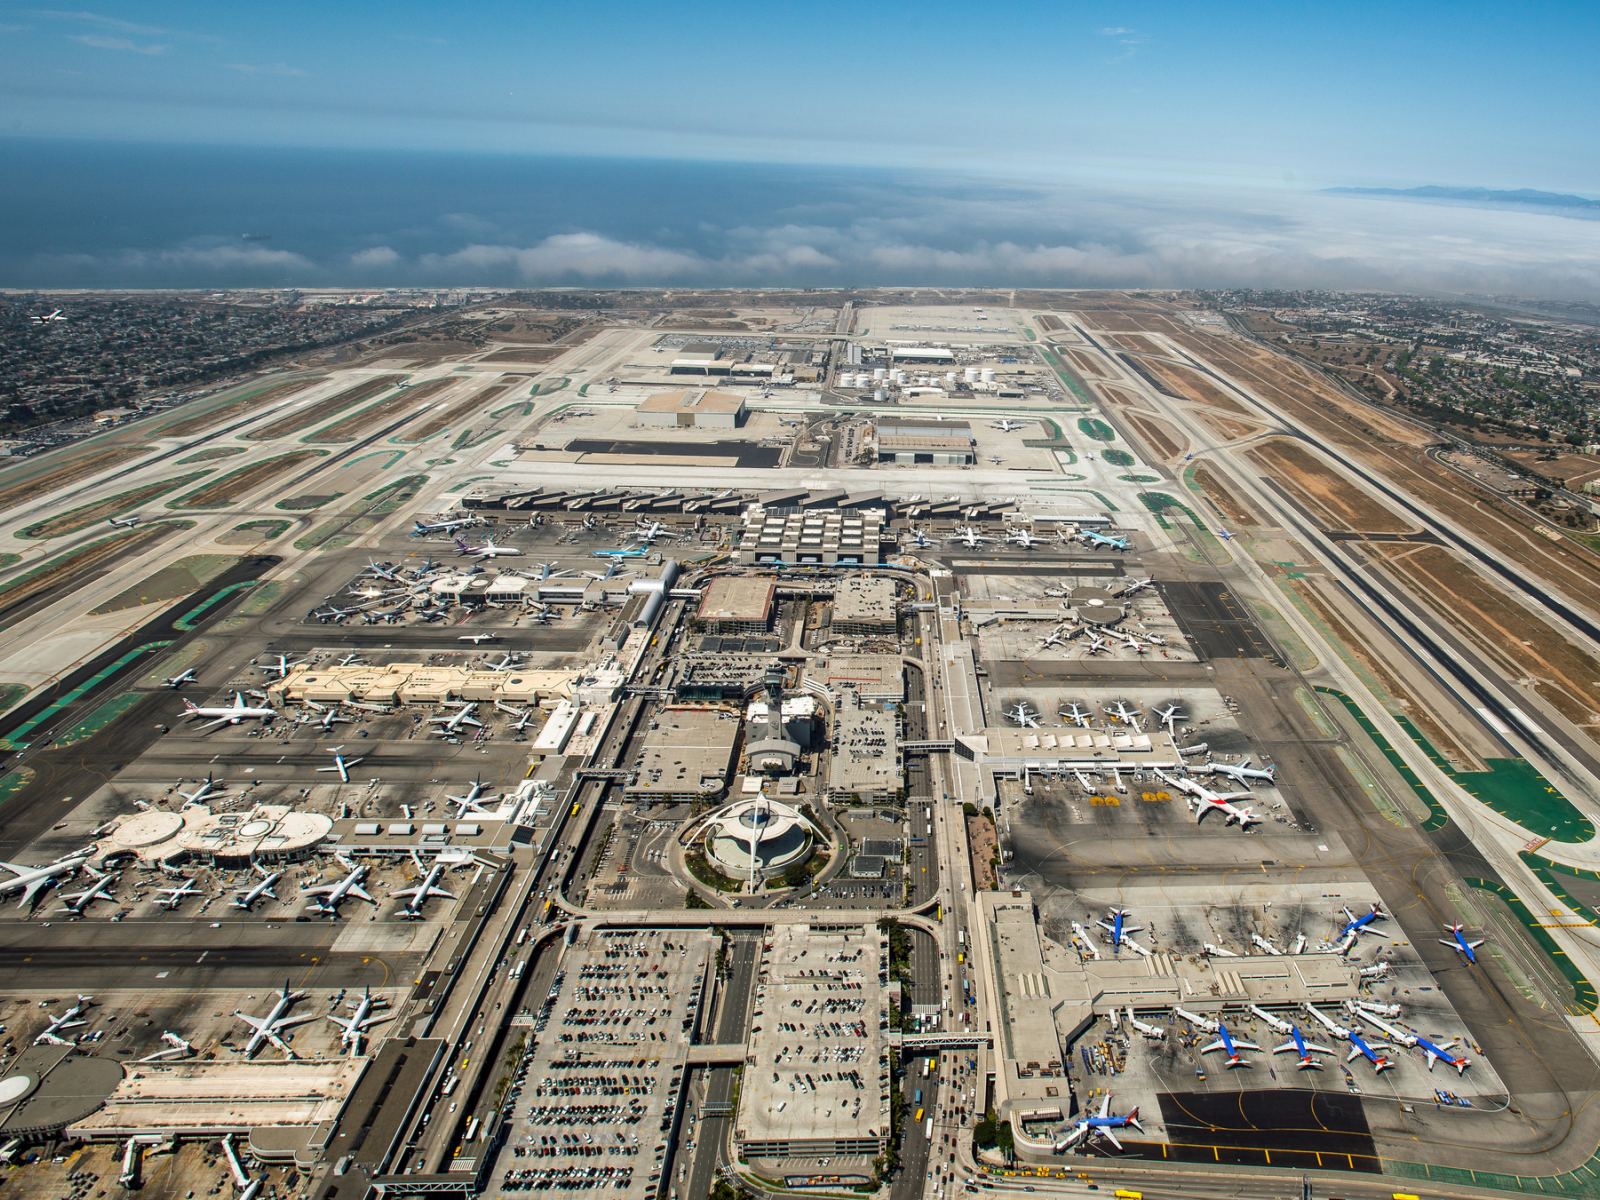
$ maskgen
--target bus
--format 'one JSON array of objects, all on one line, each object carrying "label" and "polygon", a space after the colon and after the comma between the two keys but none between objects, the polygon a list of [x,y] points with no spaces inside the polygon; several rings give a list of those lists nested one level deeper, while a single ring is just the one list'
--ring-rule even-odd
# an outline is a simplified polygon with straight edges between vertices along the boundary
[{"label": "bus", "polygon": [[527,959],[522,959],[515,964],[510,973],[510,979],[514,981],[521,978],[525,970],[527,963]]},{"label": "bus", "polygon": [[917,1088],[915,1091],[914,1102],[919,1108],[922,1104],[922,1088]]},{"label": "bus", "polygon": [[914,1122],[921,1122],[925,1115],[925,1109],[919,1106],[916,1111],[914,1118]]},{"label": "bus", "polygon": [[472,1142],[476,1137],[479,1125],[479,1117],[475,1115],[470,1119],[463,1136],[463,1142]]},{"label": "bus", "polygon": [[1113,1194],[1116,1200],[1142,1200],[1142,1192],[1120,1188],[1115,1190]]},{"label": "bus", "polygon": [[933,1129],[934,1123],[932,1117],[928,1117],[925,1122],[924,1127],[924,1133],[925,1141],[931,1144],[933,1136]]}]

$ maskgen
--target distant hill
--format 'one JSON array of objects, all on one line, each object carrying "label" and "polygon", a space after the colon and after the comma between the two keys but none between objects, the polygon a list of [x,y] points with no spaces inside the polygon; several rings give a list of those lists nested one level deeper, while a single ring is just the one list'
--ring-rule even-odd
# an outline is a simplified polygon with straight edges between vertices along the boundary
[{"label": "distant hill", "polygon": [[1389,197],[1486,205],[1513,205],[1566,210],[1600,211],[1600,200],[1580,196],[1529,189],[1508,190],[1477,187],[1455,187],[1430,185],[1410,188],[1357,187],[1339,187],[1324,189],[1327,194]]}]

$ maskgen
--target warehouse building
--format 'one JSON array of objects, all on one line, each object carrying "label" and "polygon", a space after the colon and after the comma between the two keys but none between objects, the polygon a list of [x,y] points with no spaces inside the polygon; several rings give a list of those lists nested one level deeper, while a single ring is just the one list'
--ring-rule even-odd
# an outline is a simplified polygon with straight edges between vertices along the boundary
[{"label": "warehouse building", "polygon": [[758,576],[721,576],[714,579],[705,587],[696,612],[697,620],[712,634],[755,634],[767,631],[771,625],[777,584],[772,579]]},{"label": "warehouse building", "polygon": [[744,398],[728,392],[703,389],[685,389],[652,394],[638,404],[635,410],[635,422],[641,426],[656,427],[736,429],[744,422],[746,411]]},{"label": "warehouse building", "polygon": [[842,581],[834,595],[831,627],[833,632],[850,636],[891,637],[898,631],[895,581],[881,575],[857,575]]},{"label": "warehouse building", "polygon": [[968,422],[960,420],[943,421],[906,417],[879,417],[875,423],[878,462],[885,463],[952,465],[972,465],[976,460],[975,442]]}]

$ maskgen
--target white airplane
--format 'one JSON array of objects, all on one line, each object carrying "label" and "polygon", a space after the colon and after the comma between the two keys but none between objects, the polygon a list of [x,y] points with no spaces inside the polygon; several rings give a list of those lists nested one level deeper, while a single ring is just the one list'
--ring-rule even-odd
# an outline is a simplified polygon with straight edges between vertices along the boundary
[{"label": "white airplane", "polygon": [[345,716],[341,712],[339,706],[336,704],[330,707],[321,709],[319,715],[313,718],[309,718],[305,723],[317,724],[323,732],[330,732],[336,723],[354,723],[354,718]]},{"label": "white airplane", "polygon": [[486,669],[493,672],[506,672],[514,669],[520,664],[520,655],[516,652],[507,652],[499,662],[486,664]]},{"label": "white airplane", "polygon": [[478,815],[488,815],[489,810],[482,801],[487,786],[478,778],[472,782],[466,795],[462,796],[446,794],[446,800],[457,805],[456,819],[461,819],[469,810]]},{"label": "white airplane", "polygon": [[1123,598],[1134,595],[1153,586],[1153,577],[1146,577],[1142,579],[1130,580],[1125,583],[1120,593]]},{"label": "white airplane", "polygon": [[1005,710],[1005,716],[1020,727],[1027,728],[1039,728],[1038,713],[1034,710],[1024,701],[1020,701],[1010,709]]},{"label": "white airplane", "polygon": [[650,521],[640,519],[637,523],[634,536],[646,544],[652,544],[655,540],[668,534],[667,528],[662,522]]},{"label": "white airplane", "polygon": [[976,549],[992,540],[978,532],[977,528],[970,526],[957,527],[954,531],[954,535],[966,549]]},{"label": "white airplane", "polygon": [[1076,627],[1058,626],[1041,639],[1038,644],[1040,649],[1047,649],[1053,647],[1066,647],[1069,641],[1082,631]]},{"label": "white airplane", "polygon": [[387,565],[373,562],[369,559],[366,570],[370,573],[378,577],[392,582],[401,583],[405,582],[394,569]]},{"label": "white airplane", "polygon": [[1216,957],[1235,958],[1239,957],[1239,953],[1207,941],[1202,948],[1205,955],[1209,957]]},{"label": "white airplane", "polygon": [[1175,738],[1175,722],[1186,719],[1184,714],[1177,703],[1173,703],[1163,708],[1159,708],[1152,710],[1158,721],[1166,727],[1169,735]]},{"label": "white airplane", "polygon": [[1043,543],[1043,539],[1038,538],[1029,530],[1022,528],[1017,528],[1007,532],[1005,540],[1026,550],[1030,550]]},{"label": "white airplane", "polygon": [[1197,772],[1226,776],[1238,783],[1248,786],[1253,781],[1261,781],[1271,784],[1275,782],[1275,767],[1258,768],[1251,766],[1251,759],[1246,759],[1237,765],[1209,760],[1204,766],[1195,768]]},{"label": "white airplane", "polygon": [[342,1048],[352,1055],[360,1055],[367,1030],[377,1024],[393,1019],[393,1014],[378,1011],[388,1006],[383,998],[372,998],[369,987],[364,989],[361,997],[352,999],[348,1002],[354,1011],[348,1018],[342,1018],[330,1013],[324,1018],[341,1028],[340,1043]]},{"label": "white airplane", "polygon": [[1096,634],[1091,636],[1085,645],[1085,655],[1090,656],[1106,652],[1108,648],[1107,644],[1103,638]]},{"label": "white airplane", "polygon": [[253,868],[261,877],[260,881],[249,888],[238,891],[230,902],[232,906],[247,912],[252,911],[254,904],[264,897],[270,897],[274,900],[278,899],[275,886],[282,876],[282,871],[269,872],[258,863],[252,863]]},{"label": "white airplane", "polygon": [[1347,906],[1342,908],[1348,922],[1341,928],[1334,950],[1342,955],[1348,952],[1362,934],[1369,934],[1389,938],[1389,933],[1375,927],[1374,922],[1387,916],[1382,910],[1379,904],[1373,903],[1369,912],[1357,919]]},{"label": "white airplane", "polygon": [[134,514],[126,518],[108,517],[108,523],[114,527],[127,528],[132,528],[136,526],[141,519],[140,514]]},{"label": "white airplane", "polygon": [[1118,639],[1123,646],[1137,655],[1141,655],[1147,652],[1147,646],[1130,633],[1119,630],[1114,630],[1111,635]]},{"label": "white airplane", "polygon": [[1007,418],[991,423],[991,428],[1006,433],[1017,431],[1026,427],[1029,422],[1019,421],[1015,421]]},{"label": "white airplane", "polygon": [[525,731],[534,718],[534,713],[531,708],[525,710],[511,723],[510,728],[514,731],[519,733]]},{"label": "white airplane", "polygon": [[1281,956],[1282,952],[1268,939],[1258,932],[1251,932],[1250,939],[1252,944],[1270,956]]},{"label": "white airplane", "polygon": [[1251,792],[1216,793],[1191,779],[1173,776],[1156,767],[1155,774],[1170,786],[1184,792],[1188,799],[1189,806],[1195,813],[1198,825],[1209,812],[1218,811],[1225,815],[1225,824],[1238,824],[1242,830],[1247,829],[1249,825],[1261,821],[1249,809],[1236,807],[1234,800],[1251,798]]},{"label": "white airplane", "polygon": [[415,920],[423,918],[426,901],[432,897],[455,899],[454,895],[436,885],[445,872],[445,865],[436,859],[421,881],[415,886],[395,891],[393,895],[398,898],[407,898],[407,903],[394,914],[402,919]]},{"label": "white airplane", "polygon": [[305,660],[291,660],[284,654],[276,654],[276,661],[263,665],[257,663],[257,669],[274,675],[281,680],[286,678],[291,667],[302,665]]},{"label": "white airplane", "polygon": [[85,889],[76,893],[62,895],[61,899],[65,902],[61,910],[64,914],[74,917],[82,917],[96,900],[116,902],[108,890],[116,884],[118,877],[115,873],[96,871],[86,864],[86,868],[96,875],[95,882]]},{"label": "white airplane", "polygon": [[916,548],[923,549],[937,547],[938,542],[930,537],[924,530],[917,528],[912,528],[908,534],[909,539]]},{"label": "white airplane", "polygon": [[476,719],[474,715],[478,702],[463,702],[462,707],[452,715],[431,718],[429,723],[438,727],[432,731],[442,737],[451,737],[458,736],[463,728],[467,726],[482,728],[482,722]]},{"label": "white airplane", "polygon": [[343,756],[341,747],[331,747],[330,752],[333,756],[333,763],[329,766],[315,769],[320,773],[335,772],[340,776],[342,782],[349,783],[349,768],[354,766],[365,760],[364,756],[348,759]]},{"label": "white airplane", "polygon": [[1229,1069],[1250,1066],[1249,1062],[1241,1057],[1240,1050],[1261,1050],[1260,1046],[1251,1042],[1233,1038],[1225,1023],[1219,1020],[1217,1026],[1218,1039],[1202,1047],[1200,1053],[1206,1053],[1221,1050],[1227,1055],[1223,1066]]},{"label": "white airplane", "polygon": [[360,885],[368,870],[364,865],[351,866],[348,874],[336,883],[306,889],[305,894],[312,898],[311,909],[334,920],[338,917],[341,903],[350,896],[375,904],[375,899]]},{"label": "white airplane", "polygon": [[74,1045],[78,1040],[77,1035],[63,1036],[63,1031],[84,1026],[88,1021],[79,1018],[92,1000],[92,996],[79,994],[75,1003],[59,1017],[53,1016],[45,1029],[35,1037],[33,1045],[51,1044],[63,1046]]},{"label": "white airplane", "polygon": [[631,573],[622,567],[620,558],[610,558],[607,563],[605,570],[601,572],[588,571],[582,572],[584,576],[597,581],[607,580]]},{"label": "white airplane", "polygon": [[235,725],[246,719],[271,720],[276,714],[276,710],[269,706],[252,706],[245,704],[243,694],[236,691],[233,704],[229,706],[201,707],[185,700],[185,716],[211,719],[203,728],[213,728],[224,724]]},{"label": "white airplane", "polygon": [[414,520],[412,536],[424,536],[435,533],[449,533],[460,528],[475,526],[479,523],[478,518],[468,517],[466,518],[450,519],[434,522],[424,522],[419,519]]},{"label": "white airplane", "polygon": [[1103,711],[1109,716],[1137,732],[1142,731],[1138,711],[1131,709],[1123,700],[1118,700],[1113,704],[1104,706]]},{"label": "white airplane", "polygon": [[242,1052],[247,1059],[254,1057],[264,1043],[273,1045],[288,1058],[296,1058],[295,1053],[283,1035],[291,1027],[314,1019],[313,1015],[293,1016],[291,1011],[297,1001],[304,998],[307,993],[291,991],[286,979],[283,989],[277,996],[270,1012],[265,1017],[254,1017],[236,1009],[233,1015],[253,1030]]},{"label": "white airplane", "polygon": [[173,1031],[163,1031],[160,1040],[168,1047],[136,1061],[142,1063],[158,1062],[176,1058],[194,1057],[195,1050],[191,1043]]},{"label": "white airplane", "polygon": [[21,892],[19,907],[30,906],[43,888],[57,884],[60,879],[74,873],[89,861],[90,854],[77,854],[37,867],[29,867],[7,862],[0,862],[0,868],[12,873],[12,878],[0,881],[0,896]]},{"label": "white airplane", "polygon": [[517,556],[522,554],[523,550],[513,547],[504,547],[496,545],[492,537],[487,538],[483,545],[475,547],[468,545],[464,538],[458,536],[455,543],[457,547],[458,553],[482,559],[491,559],[503,556]]},{"label": "white airplane", "polygon": [[175,911],[185,899],[202,894],[193,878],[185,878],[180,886],[171,888],[162,889],[158,891],[158,905],[168,911]]},{"label": "white airplane", "polygon": [[1444,944],[1461,954],[1468,964],[1473,965],[1477,963],[1476,948],[1484,943],[1484,939],[1469,942],[1465,937],[1463,931],[1464,927],[1459,923],[1444,926],[1444,930],[1451,935],[1449,939],[1438,939],[1440,944]]},{"label": "white airplane", "polygon": [[57,308],[46,314],[38,314],[30,316],[30,320],[35,323],[41,325],[46,325],[55,322],[66,320],[62,308]]},{"label": "white airplane", "polygon": [[186,806],[199,804],[226,791],[225,781],[216,780],[213,772],[208,772],[206,779],[198,784],[192,792],[185,792],[180,788],[175,789],[178,795],[182,797]]},{"label": "white airplane", "polygon": [[163,686],[174,689],[180,688],[186,684],[195,681],[196,673],[194,668],[190,668],[172,677],[164,678]]},{"label": "white airplane", "polygon": [[1097,1114],[1080,1118],[1063,1139],[1056,1144],[1055,1151],[1060,1153],[1080,1143],[1086,1148],[1098,1137],[1103,1137],[1120,1151],[1124,1148],[1114,1131],[1131,1126],[1144,1133],[1137,1106],[1122,1116],[1110,1114],[1111,1098],[1109,1092],[1103,1096],[1101,1105]]},{"label": "white airplane", "polygon": [[500,634],[492,632],[461,635],[457,639],[466,642],[470,642],[476,645],[480,645],[486,642],[498,641]]},{"label": "white airplane", "polygon": [[1079,728],[1087,728],[1092,715],[1091,711],[1083,708],[1076,701],[1062,707],[1059,715],[1066,719]]}]

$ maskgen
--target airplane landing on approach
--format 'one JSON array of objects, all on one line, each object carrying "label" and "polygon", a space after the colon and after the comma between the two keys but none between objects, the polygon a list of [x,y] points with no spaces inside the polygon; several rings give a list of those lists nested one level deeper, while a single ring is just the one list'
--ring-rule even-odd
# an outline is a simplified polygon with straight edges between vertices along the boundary
[{"label": "airplane landing on approach", "polygon": [[57,308],[48,313],[31,315],[30,319],[34,324],[45,325],[55,322],[66,320],[62,308]]}]

